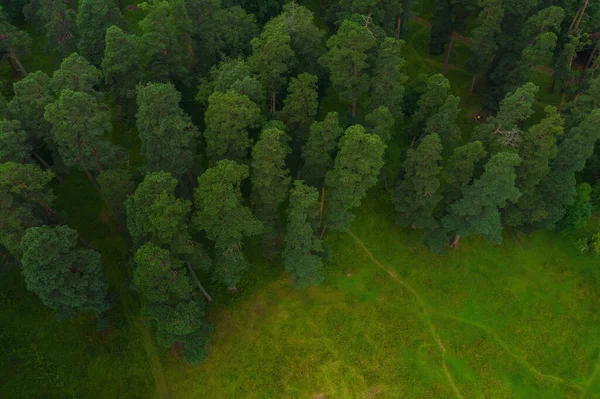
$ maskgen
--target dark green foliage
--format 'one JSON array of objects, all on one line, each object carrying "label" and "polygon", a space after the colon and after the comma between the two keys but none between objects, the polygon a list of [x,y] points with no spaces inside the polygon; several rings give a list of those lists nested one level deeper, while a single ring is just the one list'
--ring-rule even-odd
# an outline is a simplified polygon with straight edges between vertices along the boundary
[{"label": "dark green foliage", "polygon": [[450,88],[450,81],[441,74],[437,74],[428,78],[426,89],[420,97],[418,101],[416,110],[412,116],[412,121],[418,133],[420,133],[423,125],[428,118],[438,112],[440,108],[444,105],[445,101],[448,96]]},{"label": "dark green foliage", "polygon": [[367,92],[370,78],[366,71],[368,67],[367,61],[370,51],[376,44],[376,40],[367,28],[349,20],[344,20],[340,26],[336,34],[330,37],[327,41],[328,52],[319,59],[320,63],[329,70],[330,78],[332,83],[338,92],[341,102],[351,106],[353,117],[356,113],[356,104],[359,98]]},{"label": "dark green foliage", "polygon": [[69,318],[79,311],[93,311],[99,314],[103,313],[109,306],[106,300],[107,286],[102,277],[102,265],[100,252],[89,249],[77,248],[78,235],[76,231],[64,226],[51,227],[47,226],[29,228],[25,233],[21,242],[23,267],[22,272],[28,289],[36,293],[44,304],[58,311],[57,315],[59,319]]},{"label": "dark green foliage", "polygon": [[251,201],[257,217],[262,221],[264,229],[263,237],[267,243],[277,237],[281,229],[281,220],[279,216],[279,207],[287,200],[291,180],[290,173],[285,164],[285,158],[292,152],[286,142],[285,132],[275,128],[264,128],[261,133],[259,139],[252,149],[251,174],[252,191],[251,196]]},{"label": "dark green foliage", "polygon": [[394,118],[399,119],[403,116],[402,104],[405,90],[404,87],[407,77],[403,72],[405,61],[402,55],[402,47],[405,42],[387,37],[380,45],[377,54],[371,80],[371,107],[376,108],[383,106],[388,108]]},{"label": "dark green foliage", "polygon": [[567,104],[566,109],[568,127],[574,127],[578,125],[595,109],[600,108],[600,76],[589,81],[589,85],[585,91],[571,102]]},{"label": "dark green foliage", "polygon": [[429,45],[429,51],[431,55],[439,55],[443,54],[445,45],[448,41],[448,39],[453,30],[452,21],[452,6],[450,0],[436,0],[436,6],[435,11],[432,17],[432,28]]},{"label": "dark green foliage", "polygon": [[244,270],[248,268],[248,263],[242,251],[244,238],[260,234],[263,228],[262,223],[256,219],[248,207],[243,204],[240,188],[241,181],[249,176],[249,166],[238,164],[231,160],[220,160],[198,178],[198,185],[194,193],[194,204],[196,211],[194,218],[197,229],[204,231],[209,239],[214,242],[216,255],[213,276],[215,280],[228,287],[232,288],[238,283]]},{"label": "dark green foliage", "polygon": [[251,57],[249,57],[248,62],[254,72],[268,92],[271,113],[276,112],[276,99],[279,89],[287,82],[286,75],[291,66],[292,58],[294,54],[290,46],[291,38],[284,23],[273,20],[266,24],[259,38],[252,39],[251,43],[253,51]]},{"label": "dark green foliage", "polygon": [[48,186],[53,177],[52,172],[43,170],[32,164],[20,164],[12,162],[0,163],[0,243],[13,257],[18,257],[20,253],[19,243],[26,229],[40,225],[44,219],[53,214],[52,204],[55,198],[53,192]]},{"label": "dark green foliage", "polygon": [[76,20],[79,40],[77,46],[78,52],[90,62],[95,65],[100,65],[105,51],[105,44],[106,30],[112,25],[123,26],[124,24],[120,11],[117,7],[114,0],[80,0],[77,9],[77,16]]},{"label": "dark green foliage", "polygon": [[394,116],[386,106],[380,106],[372,111],[372,112],[366,115],[365,120],[369,133],[379,136],[383,142],[387,145],[393,136],[393,129],[395,122]]},{"label": "dark green foliage", "polygon": [[468,69],[474,74],[480,73],[484,72],[492,61],[498,49],[498,42],[501,31],[501,23],[504,16],[503,0],[480,0],[479,4],[482,9],[478,16],[477,27],[472,31],[473,44],[471,48],[470,58],[467,63]]},{"label": "dark green foliage", "polygon": [[470,184],[474,176],[475,171],[479,164],[487,155],[483,145],[480,141],[475,141],[456,148],[453,152],[447,162],[442,174],[442,188],[444,195],[444,203],[449,204],[461,198],[461,191]]},{"label": "dark green foliage", "polygon": [[45,118],[52,126],[51,136],[58,149],[61,158],[66,166],[79,168],[83,171],[94,170],[102,171],[104,166],[112,164],[121,154],[120,148],[102,138],[105,134],[111,131],[112,127],[109,113],[107,109],[97,102],[95,97],[84,92],[78,92],[68,89],[64,89],[57,101],[46,106]]},{"label": "dark green foliage", "polygon": [[139,57],[137,50],[138,40],[135,36],[126,34],[118,27],[113,25],[106,30],[104,54],[101,65],[106,84],[108,84],[111,92],[117,104],[130,118],[134,117],[136,108],[136,86],[143,81],[143,73],[141,69]]},{"label": "dark green foliage", "polygon": [[592,215],[592,205],[590,202],[592,190],[591,186],[587,183],[582,183],[577,185],[575,201],[566,209],[565,216],[557,224],[557,228],[561,230],[574,231],[584,228]]},{"label": "dark green foliage", "polygon": [[44,119],[45,107],[55,100],[51,87],[51,79],[43,72],[37,71],[14,83],[13,87],[15,94],[8,106],[11,115],[15,119],[20,121],[24,130],[35,140],[42,138],[47,136],[50,130],[50,124]]},{"label": "dark green foliage", "polygon": [[339,151],[335,159],[334,168],[327,172],[325,184],[325,206],[324,219],[327,227],[339,231],[348,231],[354,218],[350,210],[359,206],[361,201],[365,196],[368,189],[375,185],[378,176],[383,163],[383,154],[386,147],[378,135],[367,134],[362,126],[355,125],[348,128],[339,143]]},{"label": "dark green foliage", "polygon": [[74,91],[81,91],[90,94],[99,95],[95,90],[102,80],[102,74],[97,68],[92,65],[83,57],[77,53],[73,53],[62,61],[60,68],[53,74],[51,84],[56,96],[59,96],[64,89],[68,89]]},{"label": "dark green foliage", "polygon": [[125,169],[110,169],[101,174],[97,179],[101,189],[101,195],[103,199],[109,207],[114,217],[119,221],[124,219],[125,215],[125,201],[128,195],[132,195],[135,189],[135,185],[131,178],[131,172]]},{"label": "dark green foliage", "polygon": [[191,118],[178,106],[182,96],[171,83],[149,83],[145,86],[139,85],[137,91],[137,101],[138,109],[136,123],[141,143],[141,150],[145,163],[144,168],[148,171],[166,171],[177,177],[184,175],[195,164],[197,143],[200,134],[198,128],[192,123]]},{"label": "dark green foliage", "polygon": [[9,119],[9,115],[8,104],[5,97],[0,93],[0,119]]},{"label": "dark green foliage", "polygon": [[291,126],[306,127],[311,124],[317,113],[318,107],[318,77],[306,73],[302,73],[296,78],[291,79],[287,89],[288,93],[284,100],[283,115],[287,125]]},{"label": "dark green foliage", "polygon": [[501,219],[499,210],[503,208],[510,202],[516,202],[521,194],[515,185],[516,176],[515,167],[520,164],[521,159],[517,154],[506,152],[501,152],[492,156],[486,165],[485,170],[481,177],[462,189],[462,198],[449,206],[449,214],[444,217],[442,221],[444,228],[460,237],[465,237],[475,234],[480,234],[490,241],[497,243],[502,242],[502,230]]},{"label": "dark green foliage", "polygon": [[394,200],[395,208],[398,213],[398,223],[405,227],[410,226],[417,229],[434,229],[438,224],[433,215],[434,211],[442,197],[440,193],[440,182],[439,177],[441,169],[439,164],[442,159],[442,145],[439,136],[434,133],[426,136],[416,149],[407,150],[406,159],[403,164],[403,178],[398,184],[395,191]]},{"label": "dark green foliage", "polygon": [[338,113],[332,112],[326,115],[324,121],[313,123],[310,129],[309,138],[306,144],[303,148],[302,156],[304,163],[302,170],[302,177],[307,183],[316,187],[321,187],[325,180],[325,176],[328,170],[333,166],[334,152],[337,146],[338,139],[343,133],[343,128],[339,125]]},{"label": "dark green foliage", "polygon": [[461,131],[457,123],[457,118],[460,111],[460,98],[453,95],[449,95],[442,106],[433,114],[427,119],[423,132],[427,134],[435,133],[439,135],[445,148],[454,148],[457,144],[461,142]]},{"label": "dark green foliage", "polygon": [[60,59],[75,50],[76,44],[75,40],[76,16],[74,11],[67,6],[66,0],[40,0],[40,8],[36,15],[40,18],[47,36],[47,43],[49,50],[58,54]]},{"label": "dark green foliage", "polygon": [[206,143],[206,154],[211,164],[215,164],[218,160],[226,158],[242,163],[246,163],[248,158],[248,150],[251,145],[251,141],[248,135],[248,129],[256,126],[260,117],[260,108],[246,96],[232,91],[225,93],[215,91],[208,99],[208,108],[205,114],[205,121],[206,129],[204,136]]},{"label": "dark green foliage", "polygon": [[25,53],[31,45],[31,39],[28,34],[20,30],[12,24],[10,22],[3,10],[3,6],[0,6],[0,58],[6,58],[13,68],[18,68],[20,72],[23,76],[27,76],[27,72],[19,60],[19,56]]},{"label": "dark green foliage", "polygon": [[319,210],[319,192],[313,187],[307,186],[301,181],[295,181],[290,194],[290,205],[288,209],[284,250],[282,256],[286,271],[291,274],[296,286],[300,288],[320,283],[323,279],[321,274],[322,264],[322,259],[319,253],[323,251],[323,243],[317,234]]},{"label": "dark green foliage", "polygon": [[20,163],[27,162],[30,158],[30,154],[32,150],[31,146],[28,142],[28,135],[22,130],[21,123],[17,121],[0,120],[0,163],[4,163],[10,161]]}]

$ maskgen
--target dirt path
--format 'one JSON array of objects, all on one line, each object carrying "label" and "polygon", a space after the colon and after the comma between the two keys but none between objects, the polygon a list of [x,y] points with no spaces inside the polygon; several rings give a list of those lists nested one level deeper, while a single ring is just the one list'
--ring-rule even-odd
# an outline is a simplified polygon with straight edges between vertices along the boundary
[{"label": "dirt path", "polygon": [[401,285],[415,297],[418,303],[433,338],[436,342],[442,354],[442,368],[449,381],[456,396],[462,399],[462,396],[456,386],[453,378],[449,371],[445,360],[446,349],[439,336],[431,319],[431,314],[447,318],[471,325],[482,330],[492,337],[509,355],[528,369],[533,374],[539,378],[548,380],[574,388],[582,393],[582,399],[595,379],[595,375],[600,369],[600,357],[595,369],[588,381],[585,387],[569,381],[557,376],[543,373],[530,363],[523,357],[514,352],[499,336],[494,330],[481,324],[442,312],[430,309],[416,290],[410,285],[399,277],[395,271],[379,262],[372,253],[366,246],[351,230],[349,234],[355,241],[365,252],[374,264],[383,270],[393,279]]}]

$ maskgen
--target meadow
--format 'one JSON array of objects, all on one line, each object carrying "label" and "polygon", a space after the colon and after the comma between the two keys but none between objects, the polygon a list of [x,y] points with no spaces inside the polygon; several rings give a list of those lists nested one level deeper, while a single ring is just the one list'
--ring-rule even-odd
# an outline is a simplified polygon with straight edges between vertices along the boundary
[{"label": "meadow", "polygon": [[[325,283],[311,289],[295,290],[279,262],[262,259],[257,242],[247,243],[252,265],[235,296],[207,281],[215,302],[206,311],[214,326],[210,355],[201,366],[192,367],[173,349],[160,348],[141,319],[138,296],[131,288],[130,247],[126,233],[111,220],[111,215],[83,174],[72,172],[64,185],[55,185],[61,217],[104,255],[105,275],[110,284],[114,306],[108,313],[108,326],[98,332],[95,316],[83,314],[70,321],[56,321],[51,311],[44,307],[33,293],[27,292],[18,268],[0,273],[0,398],[311,398],[600,398],[600,270],[597,257],[578,253],[574,237],[551,231],[529,235],[507,231],[502,246],[475,238],[461,241],[460,246],[443,257],[432,255],[420,241],[419,234],[396,226],[393,207],[380,181],[356,212],[356,219],[350,233],[327,233],[325,240],[330,250]],[[440,71],[442,58],[426,56],[428,27],[414,23],[406,40],[407,74],[414,79],[421,73],[430,74]],[[454,93],[465,97],[471,77],[462,67],[469,47],[458,42],[449,74]],[[127,147],[134,165],[140,159],[135,131],[122,128],[112,133],[111,139]],[[537,112],[547,103],[557,103],[557,95],[549,92],[551,77],[537,71],[533,80],[541,86]],[[406,140],[398,140],[388,151],[386,168],[392,178],[397,173]],[[468,135],[475,123],[472,116],[479,108],[477,96],[461,115],[461,126]],[[336,92],[327,92],[320,111],[339,110]]]}]

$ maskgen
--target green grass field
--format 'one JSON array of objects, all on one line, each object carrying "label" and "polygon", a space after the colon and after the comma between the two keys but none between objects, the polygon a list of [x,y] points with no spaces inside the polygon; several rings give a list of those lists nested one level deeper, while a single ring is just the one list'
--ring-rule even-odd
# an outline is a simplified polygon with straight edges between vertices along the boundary
[{"label": "green grass field", "polygon": [[[140,317],[138,298],[130,286],[129,243],[84,175],[73,171],[63,186],[56,185],[57,206],[66,222],[104,255],[105,273],[115,302],[107,329],[97,332],[95,317],[83,314],[71,321],[56,321],[51,312],[26,290],[19,269],[0,274],[0,398],[304,398],[308,399],[377,398],[571,398],[600,399],[600,271],[598,258],[578,253],[573,237],[554,233],[537,233],[531,236],[507,232],[500,247],[475,238],[461,241],[460,247],[441,258],[430,254],[417,234],[394,225],[394,211],[381,185],[373,189],[359,210],[351,233],[328,233],[325,239],[332,252],[326,267],[326,281],[318,287],[300,291],[293,288],[279,263],[262,260],[256,243],[248,243],[248,253],[253,264],[234,296],[206,281],[207,288],[216,300],[207,313],[214,325],[209,358],[201,365],[193,368],[171,349],[160,348]],[[428,27],[414,25],[406,39],[407,75],[439,73],[444,58],[427,56]],[[449,74],[455,93],[463,97],[470,85],[470,74],[455,65],[462,65],[469,48],[458,43]],[[141,164],[135,130],[118,124],[109,138],[128,148],[133,166]],[[559,102],[549,89],[551,77],[536,72],[534,80],[541,88],[537,119],[545,104]],[[386,167],[392,180],[407,143],[400,140],[388,149]],[[477,96],[461,116],[461,126],[467,135],[476,123],[469,116],[479,108]],[[342,110],[333,91],[322,102],[322,111]]]}]

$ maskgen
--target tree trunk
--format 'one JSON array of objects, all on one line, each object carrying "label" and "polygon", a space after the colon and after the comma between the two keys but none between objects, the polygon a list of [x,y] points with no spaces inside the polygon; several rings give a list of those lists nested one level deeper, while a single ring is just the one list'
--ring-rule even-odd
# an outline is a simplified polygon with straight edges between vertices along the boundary
[{"label": "tree trunk", "polygon": [[591,66],[594,59],[596,55],[600,44],[595,46],[586,64],[585,69],[587,69]]},{"label": "tree trunk", "polygon": [[319,221],[318,226],[320,227],[322,223],[323,218],[324,204],[325,186],[324,184],[323,184],[321,192],[320,205],[319,217]]},{"label": "tree trunk", "polygon": [[476,80],[476,73],[474,73],[472,77],[471,84],[467,97],[465,103],[468,107],[470,100],[470,99],[472,96],[474,91]]},{"label": "tree trunk", "polygon": [[449,62],[449,60],[453,46],[455,34],[454,30],[453,30],[450,37],[450,40],[447,51],[443,66],[442,74],[445,76],[448,70]]},{"label": "tree trunk", "polygon": [[351,114],[353,118],[356,117],[356,109],[357,105],[356,103],[356,99],[352,99],[351,108]]},{"label": "tree trunk", "polygon": [[80,244],[85,247],[89,249],[94,249],[89,242],[80,237],[79,240]]},{"label": "tree trunk", "polygon": [[457,247],[459,242],[461,238],[461,236],[457,234],[454,239],[450,245],[450,247],[455,248]]},{"label": "tree trunk", "polygon": [[71,8],[76,11],[77,11],[77,0],[71,0]]},{"label": "tree trunk", "polygon": [[274,90],[272,92],[271,90],[270,103],[270,111],[271,113],[275,113],[276,109],[276,94]]},{"label": "tree trunk", "polygon": [[322,230],[321,231],[320,235],[320,239],[323,239],[325,233],[327,228],[327,223],[324,224],[326,225],[324,225]]},{"label": "tree trunk", "polygon": [[99,185],[95,178],[86,167],[81,167],[83,168],[86,175],[90,181],[93,185],[95,189],[99,192],[101,192],[100,186]]},{"label": "tree trunk", "polygon": [[400,38],[401,22],[401,16],[400,14],[396,16],[396,39],[398,39]]},{"label": "tree trunk", "polygon": [[123,8],[122,4],[122,0],[117,0],[117,5],[120,11],[121,9],[121,12]]},{"label": "tree trunk", "polygon": [[102,174],[104,173],[103,167],[101,163],[101,162],[98,161],[96,162],[99,173]]},{"label": "tree trunk", "polygon": [[20,73],[19,72],[15,64],[12,59],[13,58],[7,57],[6,59],[9,65],[13,71],[14,74]]},{"label": "tree trunk", "polygon": [[565,99],[566,91],[563,91],[561,95],[561,98],[558,107],[558,112],[561,112],[563,104]]},{"label": "tree trunk", "polygon": [[557,79],[553,78],[552,83],[550,89],[553,94],[555,90],[556,80]]},{"label": "tree trunk", "polygon": [[13,59],[16,64],[16,65],[23,77],[26,77],[28,74],[24,67],[12,49],[11,49],[9,53],[9,56]]},{"label": "tree trunk", "polygon": [[573,29],[574,25],[578,18],[579,14],[581,11],[581,9],[578,9],[569,27],[568,32],[569,35],[572,34]]},{"label": "tree trunk", "polygon": [[387,179],[386,173],[384,168],[381,168],[381,173],[382,179],[384,183],[384,185],[386,192],[390,193],[390,192]]},{"label": "tree trunk", "polygon": [[[35,151],[32,151],[32,155],[46,168],[50,170],[52,170],[51,166]],[[64,184],[65,182],[63,178],[58,174],[54,171],[53,172],[55,177],[60,184]]]},{"label": "tree trunk", "polygon": [[186,262],[186,265],[195,282],[197,286],[204,296],[208,302],[208,303],[212,303],[213,301],[211,297],[201,284],[192,266],[189,262]]},{"label": "tree trunk", "polygon": [[191,187],[194,188],[195,184],[195,182],[193,178],[193,176],[189,168],[185,170]]},{"label": "tree trunk", "polygon": [[584,3],[583,7],[576,24],[574,28],[575,31],[578,31],[580,23],[585,13],[587,7],[589,3],[589,0],[585,0]]}]

